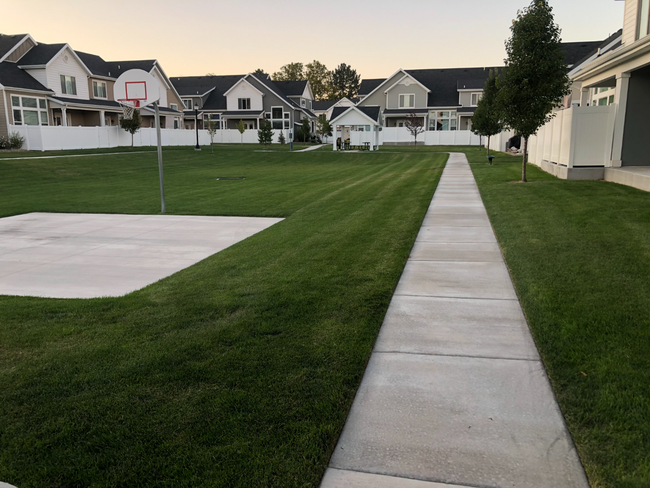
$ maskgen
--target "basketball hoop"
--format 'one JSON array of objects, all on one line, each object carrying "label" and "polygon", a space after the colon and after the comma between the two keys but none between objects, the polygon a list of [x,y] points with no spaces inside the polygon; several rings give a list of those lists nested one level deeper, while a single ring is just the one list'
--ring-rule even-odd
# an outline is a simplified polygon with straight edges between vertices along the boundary
[{"label": "basketball hoop", "polygon": [[123,112],[123,119],[128,120],[132,120],[134,112],[140,105],[140,100],[135,100],[121,99],[117,100],[121,107]]}]

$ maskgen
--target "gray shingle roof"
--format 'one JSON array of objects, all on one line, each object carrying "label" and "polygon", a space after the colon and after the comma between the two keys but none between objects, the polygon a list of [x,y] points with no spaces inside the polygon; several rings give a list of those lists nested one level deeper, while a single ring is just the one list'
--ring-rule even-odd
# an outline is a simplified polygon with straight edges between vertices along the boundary
[{"label": "gray shingle roof", "polygon": [[[598,53],[599,49],[605,48],[607,46],[612,43],[618,38],[622,37],[623,30],[620,29],[602,42],[596,48],[589,52],[583,57],[573,63],[574,68],[582,64],[588,59],[594,55]],[[617,49],[622,43],[620,39],[617,44],[612,47],[612,49]]]},{"label": "gray shingle roof", "polygon": [[0,59],[4,56],[16,46],[21,40],[27,36],[27,34],[23,34],[11,35],[0,34]]},{"label": "gray shingle roof", "polygon": [[464,68],[442,69],[406,70],[407,72],[423,85],[431,90],[428,96],[428,107],[454,107],[459,106],[459,97],[458,93],[459,81],[463,81],[464,84],[482,88],[489,75],[490,69],[501,69],[503,68],[486,67],[484,68]]},{"label": "gray shingle roof", "polygon": [[307,84],[307,80],[303,80],[301,81],[273,81],[276,87],[285,95],[289,97],[293,96],[297,97],[301,96],[304,92]]},{"label": "gray shingle roof", "polygon": [[109,100],[91,99],[89,100],[85,99],[69,98],[65,97],[55,96],[53,99],[61,102],[65,104],[87,105],[90,106],[99,106],[121,110],[120,106],[117,102]]},{"label": "gray shingle roof", "polygon": [[57,54],[58,54],[65,45],[65,43],[60,44],[39,44],[28,51],[17,63],[20,66],[38,66],[45,65]]},{"label": "gray shingle roof", "polygon": [[41,91],[50,93],[54,93],[44,86],[25,71],[20,69],[15,63],[7,62],[2,62],[0,65],[0,84],[6,87]]},{"label": "gray shingle roof", "polygon": [[[112,76],[109,71],[108,63],[104,59],[99,56],[79,51],[75,51],[79,57],[92,73],[99,76],[103,76],[107,77]],[[116,78],[118,76],[113,76]]]},{"label": "gray shingle roof", "polygon": [[366,79],[362,80],[360,85],[359,92],[359,96],[363,96],[367,95],[374,90],[381,84],[386,81],[385,77],[384,79]]},{"label": "gray shingle roof", "polygon": [[227,75],[225,76],[213,76],[191,77],[175,77],[171,79],[172,82],[181,96],[193,96],[202,95],[211,90],[213,90],[208,96],[205,101],[202,110],[213,111],[226,110],[226,97],[223,95],[235,84],[245,76],[243,75]]},{"label": "gray shingle roof", "polygon": [[602,43],[604,41],[590,41],[586,42],[568,42],[562,43],[562,48],[565,53],[565,62],[568,66],[572,66],[591,53],[594,53]]},{"label": "gray shingle roof", "polygon": [[338,102],[339,101],[333,100],[335,101],[328,100],[330,101],[313,101],[312,104],[312,110],[320,111],[324,111],[329,110],[332,106]]},{"label": "gray shingle roof", "polygon": [[[379,121],[380,113],[380,107],[355,107],[360,111],[366,115],[370,118],[375,121]],[[330,121],[335,119],[348,110],[353,107],[334,107]]]},{"label": "gray shingle roof", "polygon": [[428,113],[429,109],[385,109],[384,112],[386,114],[396,114],[398,115],[402,114],[407,115],[411,113],[417,114],[424,113]]}]

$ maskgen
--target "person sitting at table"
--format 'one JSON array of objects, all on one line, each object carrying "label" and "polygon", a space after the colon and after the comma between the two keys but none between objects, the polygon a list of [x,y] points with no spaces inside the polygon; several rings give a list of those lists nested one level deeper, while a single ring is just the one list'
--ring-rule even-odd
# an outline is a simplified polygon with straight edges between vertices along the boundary
[{"label": "person sitting at table", "polygon": [[337,137],[337,150],[341,150],[341,148],[342,140],[340,136],[338,139]]}]

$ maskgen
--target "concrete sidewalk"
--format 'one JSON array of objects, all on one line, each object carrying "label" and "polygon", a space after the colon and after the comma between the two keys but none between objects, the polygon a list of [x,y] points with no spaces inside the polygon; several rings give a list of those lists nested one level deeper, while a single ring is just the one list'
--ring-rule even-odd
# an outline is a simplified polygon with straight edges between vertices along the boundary
[{"label": "concrete sidewalk", "polygon": [[322,488],[446,488],[454,487],[585,488],[589,485],[540,360],[465,155],[452,153],[390,306],[361,385],[323,481]]}]

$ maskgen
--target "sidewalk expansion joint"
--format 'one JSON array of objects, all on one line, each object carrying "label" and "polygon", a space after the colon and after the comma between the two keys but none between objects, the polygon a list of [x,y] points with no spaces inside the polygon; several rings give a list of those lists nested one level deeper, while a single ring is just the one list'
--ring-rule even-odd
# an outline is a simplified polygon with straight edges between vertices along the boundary
[{"label": "sidewalk expansion joint", "polygon": [[466,358],[495,360],[518,361],[536,362],[541,363],[541,359],[520,358],[508,357],[485,356],[477,355],[450,354],[430,353],[426,353],[403,351],[388,351],[375,349],[372,353],[383,354],[404,354],[418,356],[445,357]]}]

